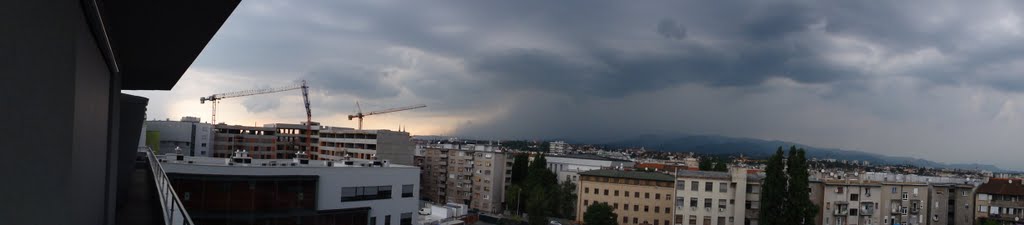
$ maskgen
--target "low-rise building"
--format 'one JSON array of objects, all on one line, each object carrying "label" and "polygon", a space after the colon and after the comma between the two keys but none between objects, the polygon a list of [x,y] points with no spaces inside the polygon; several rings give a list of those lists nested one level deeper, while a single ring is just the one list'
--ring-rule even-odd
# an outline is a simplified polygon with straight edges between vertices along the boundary
[{"label": "low-rise building", "polygon": [[[868,225],[874,225],[881,224],[883,218],[887,217],[888,215],[879,210],[879,204],[883,199],[881,183],[861,180],[828,180],[821,183],[823,188],[821,190],[822,202],[822,206],[819,211],[820,217],[823,218],[823,224],[830,225],[845,225],[849,224]],[[815,194],[812,187],[812,196],[815,196]]]},{"label": "low-rise building", "polygon": [[213,156],[212,129],[212,125],[208,123],[202,123],[198,117],[182,117],[180,121],[162,120],[157,120],[145,121],[144,127],[150,132],[153,139],[148,141],[159,143],[154,146],[149,146],[155,151],[159,153],[173,153],[175,149],[180,148],[183,154],[191,156]]},{"label": "low-rise building", "polygon": [[159,158],[162,167],[183,204],[196,224],[338,224],[355,225],[378,224],[410,225],[417,220],[418,198],[416,191],[419,172],[416,167],[364,160],[332,161],[310,160],[303,153],[291,159],[254,159],[239,151],[228,158],[194,157],[175,155],[164,155]]},{"label": "low-rise building", "polygon": [[996,178],[992,178],[977,188],[975,202],[976,207],[975,214],[978,223],[993,221],[999,224],[1020,224],[1024,219],[1024,179]]},{"label": "low-rise building", "polygon": [[579,174],[577,173],[593,170],[601,169],[632,168],[635,162],[587,154],[574,154],[572,155],[546,155],[545,158],[548,165],[546,167],[556,174],[559,182],[569,181],[578,184]]},{"label": "low-rise building", "polygon": [[259,159],[284,159],[292,156],[294,154],[286,154],[282,152],[277,152],[277,142],[276,129],[272,127],[263,127],[232,125],[227,125],[222,123],[214,125],[214,141],[213,157],[224,158],[231,157],[234,152],[239,150],[246,151],[252,158]]},{"label": "low-rise building", "polygon": [[630,171],[607,169],[581,171],[578,188],[577,221],[581,223],[588,206],[598,203],[605,203],[612,207],[618,216],[617,220],[621,225],[632,224],[637,225],[641,224],[662,225],[671,224],[675,190],[673,186],[675,180],[672,175],[656,172]]},{"label": "low-rise building", "polygon": [[722,225],[757,224],[760,200],[760,186],[763,176],[755,174],[748,174],[746,169],[734,168],[728,172],[706,171],[694,171],[684,170],[676,171],[675,179],[674,224],[679,225],[717,224]]},{"label": "low-rise building", "polygon": [[319,133],[319,147],[321,150],[316,155],[319,159],[328,160],[343,160],[352,158],[365,159],[374,159],[387,160],[392,163],[406,165],[413,165],[414,149],[409,133],[389,130],[358,130],[350,128],[334,127],[323,127]]}]

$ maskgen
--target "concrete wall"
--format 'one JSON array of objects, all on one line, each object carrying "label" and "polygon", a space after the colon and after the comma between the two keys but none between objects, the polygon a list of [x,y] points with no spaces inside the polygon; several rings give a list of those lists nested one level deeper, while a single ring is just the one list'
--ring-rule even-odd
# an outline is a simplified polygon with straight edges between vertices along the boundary
[{"label": "concrete wall", "polygon": [[408,133],[403,132],[377,131],[377,149],[376,153],[378,159],[387,160],[391,163],[405,165],[413,165],[414,149],[411,139]]}]

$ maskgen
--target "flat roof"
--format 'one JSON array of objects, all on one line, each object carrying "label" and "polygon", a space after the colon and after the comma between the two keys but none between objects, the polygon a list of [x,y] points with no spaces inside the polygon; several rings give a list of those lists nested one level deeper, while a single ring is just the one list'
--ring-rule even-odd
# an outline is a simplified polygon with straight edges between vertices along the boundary
[{"label": "flat roof", "polygon": [[606,161],[623,162],[631,162],[631,161],[606,157],[590,154],[571,154],[569,155],[545,155],[545,157],[549,157],[572,158],[579,159],[600,160]]},{"label": "flat roof", "polygon": [[601,169],[599,170],[592,170],[578,173],[581,174],[579,175],[605,177],[624,178],[647,180],[663,181],[674,182],[673,176],[668,174],[657,172],[633,171],[614,170],[608,169]]},{"label": "flat roof", "polygon": [[[341,161],[319,160],[307,160],[308,164],[302,164],[295,162],[295,159],[250,159],[252,163],[244,164],[233,163],[232,165],[227,164],[232,158],[203,157],[201,156],[183,156],[183,160],[177,160],[174,154],[157,155],[157,158],[164,163],[187,164],[193,165],[214,166],[237,167],[263,167],[286,168],[293,168],[297,167],[308,168],[341,168],[364,167],[401,168],[414,168],[414,166],[404,165],[389,163],[385,165],[372,165],[376,161],[361,159],[354,159]],[[352,165],[346,165],[346,161],[351,162]],[[331,162],[329,167],[326,162]],[[376,162],[382,162],[380,159]]]}]

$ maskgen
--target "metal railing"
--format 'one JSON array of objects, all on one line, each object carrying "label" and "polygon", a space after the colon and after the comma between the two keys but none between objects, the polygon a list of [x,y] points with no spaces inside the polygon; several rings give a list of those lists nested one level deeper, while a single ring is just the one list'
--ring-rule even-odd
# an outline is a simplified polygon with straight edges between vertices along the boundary
[{"label": "metal railing", "polygon": [[148,163],[152,172],[159,198],[164,219],[166,225],[194,225],[188,213],[183,206],[161,165],[160,162],[149,147],[140,147],[140,152],[145,152],[149,161]]}]

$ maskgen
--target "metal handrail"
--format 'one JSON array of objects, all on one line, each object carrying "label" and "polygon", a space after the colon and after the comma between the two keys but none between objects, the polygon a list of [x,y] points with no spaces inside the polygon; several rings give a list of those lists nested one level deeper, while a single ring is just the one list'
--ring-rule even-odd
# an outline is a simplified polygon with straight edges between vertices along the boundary
[{"label": "metal handrail", "polygon": [[146,153],[153,176],[163,211],[164,219],[166,225],[193,225],[194,223],[188,213],[183,206],[161,165],[150,147],[146,146],[139,149]]}]

